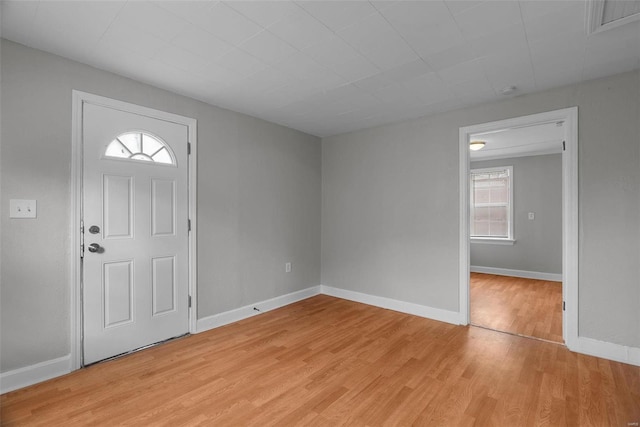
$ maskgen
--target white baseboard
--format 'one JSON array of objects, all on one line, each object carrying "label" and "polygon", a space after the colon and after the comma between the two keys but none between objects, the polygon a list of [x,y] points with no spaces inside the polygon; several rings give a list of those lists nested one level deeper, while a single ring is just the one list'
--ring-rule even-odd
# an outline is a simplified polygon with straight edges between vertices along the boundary
[{"label": "white baseboard", "polygon": [[477,266],[470,266],[470,271],[473,272],[516,277],[534,279],[541,280],[562,282],[562,274],[549,273],[530,271],[508,269],[491,267]]},{"label": "white baseboard", "polygon": [[[295,292],[197,320],[197,332],[201,332],[241,320],[312,297],[319,294],[323,294],[435,320],[457,325],[461,324],[461,317],[460,313],[402,301],[327,286],[319,285]],[[5,393],[59,376],[64,375],[74,370],[71,365],[71,355],[62,357],[0,374],[0,393]],[[625,346],[584,337],[578,337],[574,344],[570,345],[569,349],[575,352],[633,365],[640,366],[640,348]],[[261,310],[256,312],[255,307]]]},{"label": "white baseboard", "polygon": [[640,366],[640,348],[636,347],[632,347],[601,341],[585,337],[578,337],[575,346],[571,346],[570,350],[575,352],[628,364],[638,366]]},{"label": "white baseboard", "polygon": [[461,324],[461,318],[460,313],[431,307],[403,301],[351,291],[322,285],[320,293],[340,298],[353,301],[378,307],[431,319],[457,325]]},{"label": "white baseboard", "polygon": [[[252,304],[225,312],[203,318],[197,320],[196,333],[202,332],[238,321],[278,308],[303,300],[321,293],[321,286],[316,286]],[[256,307],[259,311],[255,310]]]},{"label": "white baseboard", "polygon": [[66,374],[72,371],[71,366],[71,355],[67,355],[62,357],[6,372],[0,374],[0,393],[2,394]]}]

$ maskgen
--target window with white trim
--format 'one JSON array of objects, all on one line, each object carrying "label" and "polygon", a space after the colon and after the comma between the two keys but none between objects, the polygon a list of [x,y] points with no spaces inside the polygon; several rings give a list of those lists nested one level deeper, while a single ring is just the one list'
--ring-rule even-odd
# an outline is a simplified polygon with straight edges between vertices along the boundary
[{"label": "window with white trim", "polygon": [[481,169],[474,169],[470,171],[470,235],[472,239],[513,240],[513,166],[505,166]]},{"label": "window with white trim", "polygon": [[176,166],[175,157],[170,147],[160,139],[145,132],[128,132],[118,136],[107,145],[104,155],[105,157],[138,161],[170,165]]}]

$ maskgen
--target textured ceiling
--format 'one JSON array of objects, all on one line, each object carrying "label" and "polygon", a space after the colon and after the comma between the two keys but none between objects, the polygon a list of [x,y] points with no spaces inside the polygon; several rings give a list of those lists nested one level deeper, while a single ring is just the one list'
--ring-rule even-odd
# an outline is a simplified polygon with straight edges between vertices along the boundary
[{"label": "textured ceiling", "polygon": [[588,1],[461,1],[455,0],[395,1],[48,1],[2,1],[2,37],[229,109],[252,115],[318,136],[328,136],[503,98],[502,90],[507,86],[517,86],[515,96],[640,68],[640,23],[634,22],[588,36],[586,29]]}]

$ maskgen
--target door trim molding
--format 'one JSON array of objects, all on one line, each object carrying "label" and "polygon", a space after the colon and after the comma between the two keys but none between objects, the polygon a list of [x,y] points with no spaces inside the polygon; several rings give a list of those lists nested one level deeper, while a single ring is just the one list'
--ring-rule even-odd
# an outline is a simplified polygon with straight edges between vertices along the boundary
[{"label": "door trim molding", "polygon": [[197,177],[197,120],[187,117],[76,90],[72,90],[72,149],[71,172],[71,270],[70,309],[70,337],[71,351],[69,364],[72,371],[82,367],[82,326],[81,271],[80,249],[82,236],[80,229],[80,222],[82,218],[82,167],[83,163],[82,142],[82,108],[84,103],[89,103],[188,126],[188,141],[191,145],[188,163],[188,214],[191,221],[191,231],[188,236],[188,287],[192,303],[189,313],[189,332],[193,333],[197,331]]},{"label": "door trim molding", "polygon": [[470,165],[470,159],[468,146],[471,134],[552,122],[565,121],[565,150],[562,157],[563,212],[562,225],[562,264],[563,298],[566,303],[566,310],[563,317],[563,337],[568,348],[573,351],[579,351],[578,340],[578,193],[578,107],[572,107],[563,109],[475,125],[459,127],[459,226],[460,230],[459,253],[459,311],[462,324],[469,324],[470,316],[469,291],[470,254],[469,204],[469,188],[468,177]]}]

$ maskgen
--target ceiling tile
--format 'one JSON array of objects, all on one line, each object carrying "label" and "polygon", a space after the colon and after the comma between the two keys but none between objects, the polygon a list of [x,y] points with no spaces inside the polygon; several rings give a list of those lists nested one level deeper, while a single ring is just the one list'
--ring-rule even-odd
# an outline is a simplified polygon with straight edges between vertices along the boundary
[{"label": "ceiling tile", "polygon": [[100,40],[98,46],[104,45],[116,49],[121,49],[135,53],[146,58],[151,58],[162,48],[168,45],[168,43],[157,37],[139,30],[135,27],[128,26],[116,21],[109,28]]},{"label": "ceiling tile", "polygon": [[298,49],[303,49],[310,46],[332,37],[333,32],[317,20],[301,9],[278,21],[269,27],[269,31]]},{"label": "ceiling tile", "polygon": [[153,58],[165,64],[170,65],[178,69],[192,73],[203,73],[203,72],[210,61],[200,56],[192,53],[184,49],[171,45],[167,45],[159,50]]},{"label": "ceiling tile", "polygon": [[205,15],[207,10],[211,7],[212,3],[208,1],[196,0],[164,0],[155,2],[155,5],[170,12],[174,15],[183,19],[193,24],[200,23],[204,23],[203,18]]},{"label": "ceiling tile", "polygon": [[313,16],[333,31],[338,31],[348,26],[353,24],[366,17],[378,11],[368,1],[342,1],[338,2],[322,1],[308,1],[299,1],[298,4]]},{"label": "ceiling tile", "polygon": [[631,71],[640,68],[640,59],[622,56],[618,59],[615,59],[603,61],[598,61],[591,64],[588,60],[585,66],[583,77],[586,80],[599,78],[622,72]]},{"label": "ceiling tile", "polygon": [[481,75],[484,79],[484,71],[481,61],[477,59],[458,64],[443,70],[438,71],[439,77],[447,84],[451,85],[460,84],[464,82],[473,81],[477,80]]},{"label": "ceiling tile", "polygon": [[102,35],[106,30],[114,19],[123,9],[124,3],[120,2],[93,2],[59,1],[52,2],[44,1],[38,2],[38,7],[35,19],[35,25],[45,31],[49,29],[67,32],[79,32],[84,35]]},{"label": "ceiling tile", "polygon": [[376,49],[365,52],[363,54],[369,61],[382,70],[386,70],[411,62],[419,61],[421,59],[404,41],[396,44],[384,46],[381,46]]},{"label": "ceiling tile", "polygon": [[331,69],[347,80],[352,81],[358,80],[378,73],[380,70],[352,47],[339,37],[334,36],[316,45],[309,47],[303,52],[318,62]]},{"label": "ceiling tile", "polygon": [[241,49],[260,59],[270,65],[276,64],[284,58],[296,52],[296,49],[284,41],[265,30],[238,46],[241,48]]},{"label": "ceiling tile", "polygon": [[543,65],[548,62],[558,62],[571,61],[581,67],[583,60],[586,47],[585,32],[581,31],[576,33],[567,34],[563,37],[556,40],[542,40],[531,43],[529,48],[534,68]]},{"label": "ceiling tile", "polygon": [[475,38],[497,30],[497,29],[521,22],[521,16],[519,3],[514,1],[484,1],[475,6],[465,10],[453,16],[462,32],[468,37]]},{"label": "ceiling tile", "polygon": [[437,24],[422,28],[422,29],[413,33],[404,32],[403,35],[409,44],[421,57],[425,58],[430,55],[460,46],[460,45],[468,43],[455,23],[444,23],[442,24]]},{"label": "ceiling tile", "polygon": [[403,86],[408,90],[414,93],[420,100],[423,105],[427,105],[437,103],[449,99],[454,96],[450,88],[446,86],[437,74],[438,73],[428,73],[411,80],[403,83]]},{"label": "ceiling tile", "polygon": [[450,68],[458,64],[470,61],[476,58],[476,56],[471,46],[467,43],[462,43],[446,49],[426,56],[425,60],[434,71],[438,71]]},{"label": "ceiling tile", "polygon": [[[119,25],[136,28],[136,29],[164,40],[169,41],[189,27],[189,23],[183,19],[158,6],[154,3],[146,1],[130,1],[125,5],[117,16],[116,20]],[[109,2],[85,2],[88,4],[109,4]],[[80,2],[74,2],[76,5]]]},{"label": "ceiling tile", "polygon": [[239,44],[251,38],[263,30],[263,28],[246,17],[228,6],[225,3],[217,2],[201,11],[199,15],[191,18],[194,22],[198,26],[223,40],[235,45]]},{"label": "ceiling tile", "polygon": [[470,102],[475,102],[481,100],[488,100],[493,98],[497,95],[490,84],[484,76],[478,78],[450,86],[451,89],[456,96],[462,99],[466,99]]},{"label": "ceiling tile", "polygon": [[199,28],[192,26],[179,34],[171,40],[171,44],[175,46],[189,51],[195,54],[211,59],[215,59],[232,51],[235,48],[230,44]]},{"label": "ceiling tile", "polygon": [[428,28],[433,25],[450,24],[454,23],[451,14],[443,1],[439,0],[433,0],[429,1],[399,1],[389,7],[384,9],[380,13],[397,31],[410,33],[421,32],[424,28]]},{"label": "ceiling tile", "polygon": [[480,4],[484,0],[445,0],[445,3],[452,14],[457,15],[467,10]]},{"label": "ceiling tile", "polygon": [[284,0],[274,1],[268,1],[261,0],[257,1],[225,1],[226,4],[262,27],[266,28],[278,21],[299,10],[299,7],[293,2]]},{"label": "ceiling tile", "polygon": [[508,50],[480,58],[487,78],[495,91],[499,94],[505,87],[512,86],[516,86],[518,93],[521,93],[535,90],[535,82],[532,63],[528,51],[516,50],[509,51]]},{"label": "ceiling tile", "polygon": [[585,9],[586,2],[574,1],[562,1],[558,2],[553,2],[555,7],[550,12],[540,16],[536,14],[526,15],[523,13],[524,24],[526,29],[527,38],[530,43],[544,40],[551,42],[558,39],[562,34],[569,33],[583,32],[586,37],[585,28],[585,18],[586,14]]},{"label": "ceiling tile", "polygon": [[383,73],[384,77],[395,82],[401,82],[413,79],[417,77],[431,72],[431,68],[421,59],[416,59],[416,60],[391,68]]},{"label": "ceiling tile", "polygon": [[377,74],[366,77],[353,82],[353,84],[363,89],[370,91],[374,91],[385,87],[398,82],[384,76],[384,73],[377,73]]},{"label": "ceiling tile", "polygon": [[342,30],[337,33],[340,37],[357,50],[363,53],[366,53],[389,47],[395,47],[403,45],[407,46],[405,42],[393,28],[380,14],[376,13],[365,18],[357,23],[350,26]]},{"label": "ceiling tile", "polygon": [[524,27],[520,22],[506,27],[503,27],[494,32],[491,32],[470,40],[471,45],[475,55],[478,57],[495,54],[495,52],[520,50],[524,52],[528,52],[527,38],[525,32]]},{"label": "ceiling tile", "polygon": [[245,77],[252,75],[268,67],[267,64],[255,57],[237,48],[236,48],[216,60],[216,63],[225,68],[238,73]]},{"label": "ceiling tile", "polygon": [[302,52],[296,52],[293,54],[288,56],[274,65],[274,68],[278,69],[291,76],[299,79],[312,78],[321,75],[329,70]]}]

